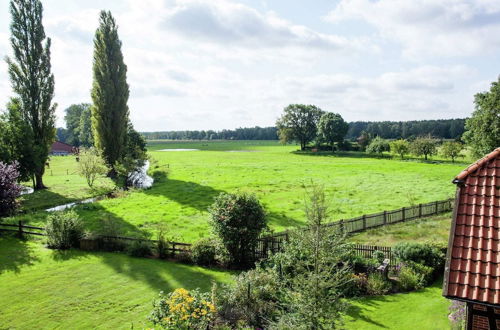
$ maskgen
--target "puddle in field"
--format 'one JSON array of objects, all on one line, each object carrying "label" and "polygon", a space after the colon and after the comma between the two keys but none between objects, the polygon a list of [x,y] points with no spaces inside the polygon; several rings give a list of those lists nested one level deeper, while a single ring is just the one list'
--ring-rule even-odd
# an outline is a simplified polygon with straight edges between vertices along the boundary
[{"label": "puddle in field", "polygon": [[157,151],[170,152],[175,152],[192,151],[200,151],[200,149],[162,149]]}]

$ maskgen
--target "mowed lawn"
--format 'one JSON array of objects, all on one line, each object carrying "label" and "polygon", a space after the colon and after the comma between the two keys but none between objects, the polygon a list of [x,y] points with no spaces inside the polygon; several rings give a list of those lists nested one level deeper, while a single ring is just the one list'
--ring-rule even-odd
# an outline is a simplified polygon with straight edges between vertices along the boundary
[{"label": "mowed lawn", "polygon": [[432,286],[415,292],[390,295],[360,298],[351,301],[352,305],[345,318],[345,328],[350,329],[362,330],[377,329],[417,329],[434,330],[451,329],[451,324],[447,317],[450,301],[442,296],[442,280],[438,280]]},{"label": "mowed lawn", "polygon": [[[305,224],[304,209],[305,188],[314,183],[324,185],[331,207],[331,220],[346,219],[364,214],[399,208],[414,203],[423,203],[452,197],[456,187],[450,181],[467,165],[446,162],[426,163],[414,160],[402,161],[395,159],[369,157],[363,153],[306,153],[296,152],[297,146],[283,146],[274,141],[174,142],[154,141],[149,144],[150,155],[154,160],[151,170],[164,171],[167,177],[146,191],[132,191],[125,197],[105,200],[76,208],[90,229],[98,229],[102,219],[111,218],[118,222],[128,234],[144,229],[153,233],[159,224],[166,224],[176,240],[191,242],[209,234],[208,209],[217,195],[223,192],[247,192],[256,194],[267,211],[270,228],[277,231]],[[42,225],[47,214],[40,213],[22,217],[24,221]],[[159,150],[176,148],[197,149],[202,151],[188,151],[168,152]],[[82,178],[72,177],[65,183],[71,188],[73,181],[81,183]],[[64,196],[67,192],[62,187],[57,189],[57,193]],[[64,158],[54,158],[53,163],[58,162]],[[67,166],[76,166],[76,162],[69,162]],[[46,181],[50,185],[50,176]],[[9,221],[17,221],[19,217]]]},{"label": "mowed lawn", "polygon": [[59,251],[47,249],[39,242],[0,237],[0,329],[83,329],[98,328],[115,329],[148,328],[147,317],[151,310],[153,301],[161,290],[167,292],[180,287],[188,289],[200,288],[204,291],[209,291],[213,282],[228,282],[231,278],[230,273],[177,263],[157,260],[134,258],[119,253],[89,253],[77,250]]}]

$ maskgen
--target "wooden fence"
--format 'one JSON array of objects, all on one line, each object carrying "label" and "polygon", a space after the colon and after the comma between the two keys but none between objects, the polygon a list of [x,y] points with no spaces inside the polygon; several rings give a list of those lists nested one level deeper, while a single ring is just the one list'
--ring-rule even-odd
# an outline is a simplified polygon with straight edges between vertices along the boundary
[{"label": "wooden fence", "polygon": [[[414,220],[446,212],[452,211],[454,199],[448,199],[424,204],[420,204],[412,206],[394,210],[365,215],[347,220],[341,220],[325,224],[324,227],[331,227],[339,230],[339,232],[347,234],[361,232],[369,229],[402,222]],[[270,254],[280,251],[285,241],[287,241],[291,230],[277,233],[270,235],[266,235],[259,238],[257,249],[255,253],[257,258],[264,259]],[[304,230],[302,229],[293,229],[296,230]]]},{"label": "wooden fence", "polygon": [[390,260],[389,265],[395,265],[396,261],[396,260],[392,252],[392,251],[391,247],[383,246],[382,246],[361,245],[356,244],[352,246],[354,251],[356,255],[366,258],[373,258],[374,252],[379,251],[383,253],[385,258]]}]

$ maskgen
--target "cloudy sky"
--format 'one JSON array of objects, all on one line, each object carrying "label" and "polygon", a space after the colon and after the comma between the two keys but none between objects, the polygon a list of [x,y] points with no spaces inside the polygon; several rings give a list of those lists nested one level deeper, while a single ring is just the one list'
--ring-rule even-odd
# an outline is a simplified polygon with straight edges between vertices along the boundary
[{"label": "cloudy sky", "polygon": [[[467,117],[473,109],[473,94],[487,89],[500,73],[500,1],[496,0],[267,0],[243,0],[237,1],[215,0],[85,0],[43,0],[45,33],[52,38],[52,63],[55,76],[58,125],[63,126],[64,109],[72,103],[90,102],[92,54],[92,43],[100,9],[111,10],[118,22],[131,92],[129,103],[133,123],[140,131],[202,129],[216,129],[273,125],[283,108],[290,103],[314,104],[328,111],[338,112],[347,120],[404,120]],[[1,0],[0,5],[0,58],[10,53],[8,0]],[[11,94],[6,65],[3,60],[0,65],[0,108],[4,105]]]}]

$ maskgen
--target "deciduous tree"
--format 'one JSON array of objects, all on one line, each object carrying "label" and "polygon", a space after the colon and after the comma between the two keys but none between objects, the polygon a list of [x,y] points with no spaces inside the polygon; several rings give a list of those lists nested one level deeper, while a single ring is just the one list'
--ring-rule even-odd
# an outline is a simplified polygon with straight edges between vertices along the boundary
[{"label": "deciduous tree", "polygon": [[55,137],[55,111],[56,105],[52,103],[54,92],[54,77],[51,71],[50,53],[51,39],[46,37],[42,23],[43,10],[42,3],[38,0],[10,0],[10,11],[12,19],[10,28],[11,34],[11,43],[13,51],[13,58],[7,57],[8,70],[13,90],[18,96],[22,121],[29,125],[30,133],[33,137],[31,148],[33,152],[34,176],[35,181],[34,189],[44,189],[43,176],[50,147]]},{"label": "deciduous tree", "polygon": [[330,145],[332,149],[332,153],[335,149],[334,145],[336,141],[338,143],[343,141],[349,127],[348,123],[344,121],[340,114],[325,112],[321,117],[319,121],[318,128],[318,133],[319,137]]},{"label": "deciduous tree", "polygon": [[276,125],[278,129],[278,133],[282,142],[286,143],[290,141],[296,141],[300,143],[301,150],[304,150],[307,144],[315,139],[317,135],[317,126],[320,118],[323,113],[321,109],[313,105],[291,104],[285,108],[281,117],[277,120]]},{"label": "deciduous tree", "polygon": [[460,156],[460,154],[463,149],[463,145],[458,142],[450,141],[443,143],[443,144],[441,148],[441,152],[443,156],[447,157],[452,159],[452,162],[454,162],[456,158]]},{"label": "deciduous tree", "polygon": [[500,76],[498,81],[492,83],[489,92],[479,93],[475,95],[475,110],[470,118],[466,122],[466,131],[464,135],[464,139],[469,146],[470,144],[473,154],[479,157],[492,151],[496,148],[500,146]]},{"label": "deciduous tree", "polygon": [[401,140],[396,140],[391,142],[390,145],[390,149],[393,154],[397,154],[398,155],[403,159],[404,159],[404,155],[408,154],[410,150],[410,145],[408,141],[403,139],[399,139]]},{"label": "deciduous tree", "polygon": [[425,137],[420,137],[414,140],[411,144],[411,150],[414,155],[419,156],[424,156],[424,159],[427,160],[429,155],[430,156],[435,155],[437,150],[436,147],[436,140],[429,136]]}]

